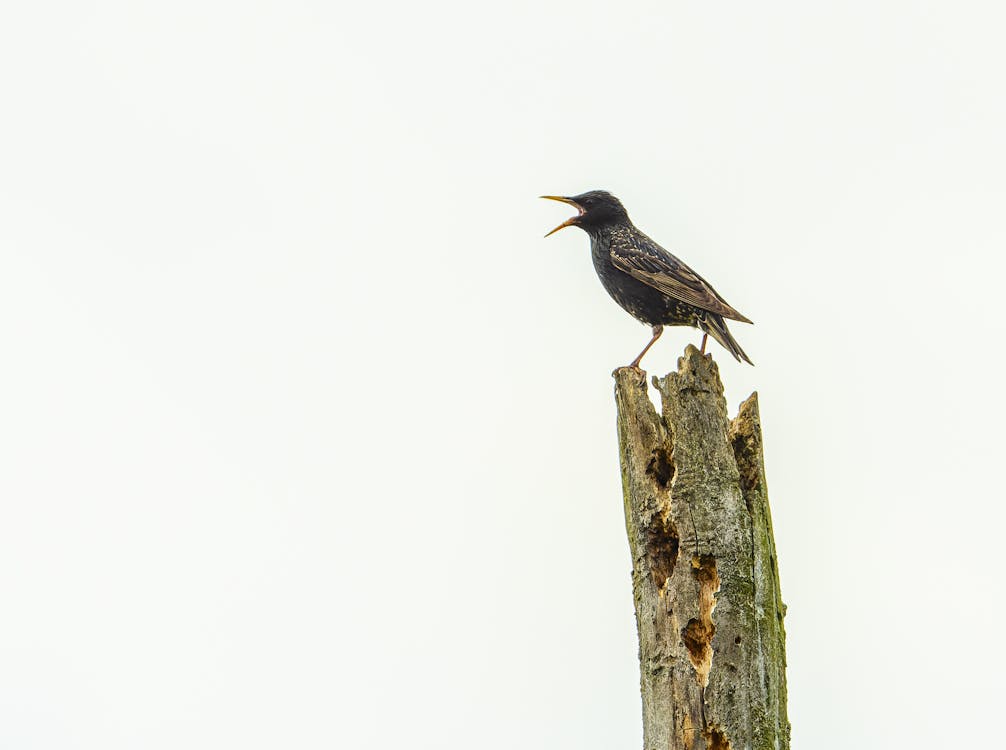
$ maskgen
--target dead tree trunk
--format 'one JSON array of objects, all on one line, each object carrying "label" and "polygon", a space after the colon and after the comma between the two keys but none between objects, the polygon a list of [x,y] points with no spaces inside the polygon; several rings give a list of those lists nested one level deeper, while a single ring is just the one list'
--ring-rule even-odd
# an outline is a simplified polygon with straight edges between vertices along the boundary
[{"label": "dead tree trunk", "polygon": [[764,471],[757,394],[743,403],[735,420],[729,421],[717,364],[690,345],[678,364],[678,371],[653,381],[662,398],[662,414],[658,414],[648,396],[645,372],[625,367],[614,372],[626,525],[632,555],[634,600],[639,638],[645,750],[788,750],[783,613]]}]

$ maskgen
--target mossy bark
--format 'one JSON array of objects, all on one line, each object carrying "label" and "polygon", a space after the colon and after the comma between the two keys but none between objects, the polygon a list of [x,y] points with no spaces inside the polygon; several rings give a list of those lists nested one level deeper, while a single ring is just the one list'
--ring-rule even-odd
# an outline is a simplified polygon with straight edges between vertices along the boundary
[{"label": "mossy bark", "polygon": [[625,367],[614,372],[625,514],[633,565],[633,588],[639,637],[645,750],[789,750],[789,725],[786,712],[784,606],[781,600],[765,478],[757,394],[744,401],[735,420],[728,419],[718,368],[711,358],[689,345],[674,372],[653,381],[663,400],[659,415],[648,397],[645,372]]}]

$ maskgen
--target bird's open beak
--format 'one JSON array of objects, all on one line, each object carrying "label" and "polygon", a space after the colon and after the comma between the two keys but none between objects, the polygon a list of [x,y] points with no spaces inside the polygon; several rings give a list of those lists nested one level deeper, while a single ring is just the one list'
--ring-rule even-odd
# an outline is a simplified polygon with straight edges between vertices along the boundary
[{"label": "bird's open beak", "polygon": [[575,225],[578,219],[584,212],[582,208],[571,198],[559,196],[547,196],[540,196],[542,198],[566,203],[577,208],[578,214],[570,218],[555,228],[544,236],[547,237],[563,228]]}]

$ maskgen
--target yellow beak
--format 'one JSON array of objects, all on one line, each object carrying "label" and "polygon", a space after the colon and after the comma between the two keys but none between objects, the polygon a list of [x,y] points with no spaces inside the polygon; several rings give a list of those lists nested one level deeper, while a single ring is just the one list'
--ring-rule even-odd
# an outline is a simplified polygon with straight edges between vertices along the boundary
[{"label": "yellow beak", "polygon": [[566,203],[573,206],[578,209],[578,214],[570,218],[555,228],[544,236],[547,237],[563,228],[574,225],[578,217],[583,214],[583,210],[576,202],[569,198],[560,196],[553,196],[545,195],[540,198]]}]

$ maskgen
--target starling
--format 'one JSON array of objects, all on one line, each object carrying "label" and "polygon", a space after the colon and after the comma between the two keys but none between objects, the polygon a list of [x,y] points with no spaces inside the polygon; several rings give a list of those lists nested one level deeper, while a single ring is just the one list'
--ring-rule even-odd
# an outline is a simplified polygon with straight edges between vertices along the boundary
[{"label": "starling", "polygon": [[652,327],[652,338],[629,367],[638,367],[642,358],[663,332],[663,326],[693,326],[703,331],[702,350],[704,354],[707,337],[712,336],[738,360],[753,364],[727,329],[724,318],[750,323],[752,322],[729,305],[707,282],[680,260],[660,246],[632,224],[624,207],[616,197],[605,191],[591,191],[573,197],[541,196],[575,206],[578,213],[548,233],[546,237],[568,226],[578,226],[589,234],[594,267],[605,289],[618,304],[638,320]]}]

